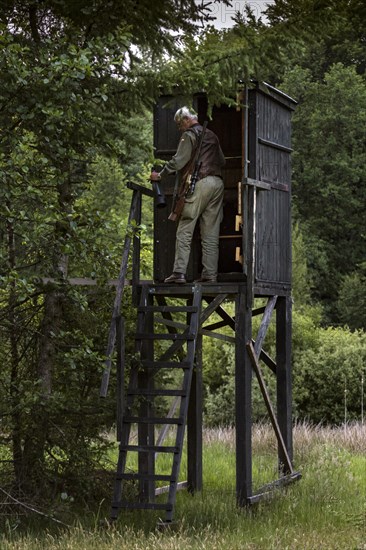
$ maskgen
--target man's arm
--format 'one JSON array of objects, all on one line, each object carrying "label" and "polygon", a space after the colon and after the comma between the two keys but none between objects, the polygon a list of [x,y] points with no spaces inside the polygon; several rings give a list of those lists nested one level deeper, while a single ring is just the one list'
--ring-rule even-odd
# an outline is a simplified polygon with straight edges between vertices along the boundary
[{"label": "man's arm", "polygon": [[193,132],[186,131],[184,132],[178,145],[177,151],[173,157],[167,162],[163,168],[159,173],[153,171],[151,179],[154,181],[156,181],[169,174],[171,174],[184,168],[190,160],[195,143],[196,137]]}]

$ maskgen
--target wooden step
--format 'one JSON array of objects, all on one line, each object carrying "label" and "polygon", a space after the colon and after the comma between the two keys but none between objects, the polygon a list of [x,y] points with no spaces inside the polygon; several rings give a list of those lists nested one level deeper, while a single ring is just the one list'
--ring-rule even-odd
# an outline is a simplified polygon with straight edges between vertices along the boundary
[{"label": "wooden step", "polygon": [[140,365],[141,363],[141,367],[151,369],[159,369],[164,368],[171,369],[175,369],[179,368],[184,369],[189,369],[190,367],[190,362],[188,361],[177,362],[171,361],[157,361],[145,360],[141,360]]},{"label": "wooden step", "polygon": [[193,313],[198,311],[198,308],[195,306],[138,306],[136,311],[143,312],[156,312],[167,313],[167,312],[171,313],[182,312]]},{"label": "wooden step", "polygon": [[186,396],[186,391],[181,389],[177,390],[169,389],[158,389],[138,388],[128,390],[127,395],[131,395],[154,396]]},{"label": "wooden step", "polygon": [[122,418],[124,423],[151,424],[166,424],[179,425],[183,424],[183,419],[179,417],[175,418],[157,417],[146,417],[130,416],[126,416]]},{"label": "wooden step", "polygon": [[134,336],[135,340],[175,340],[173,341],[179,340],[190,341],[194,340],[195,336],[191,333],[184,334],[172,333],[135,333]]},{"label": "wooden step", "polygon": [[112,508],[117,509],[121,508],[130,509],[142,509],[159,510],[163,510],[170,511],[173,509],[173,505],[170,503],[161,503],[141,502],[137,502],[122,501],[118,502],[112,502]]},{"label": "wooden step", "polygon": [[121,474],[117,474],[116,479],[123,480],[131,480],[154,481],[158,481],[175,482],[177,478],[170,476],[172,475],[155,474],[133,473],[123,473]]},{"label": "wooden step", "polygon": [[140,452],[152,453],[179,453],[179,446],[170,446],[148,445],[120,445],[120,451]]}]

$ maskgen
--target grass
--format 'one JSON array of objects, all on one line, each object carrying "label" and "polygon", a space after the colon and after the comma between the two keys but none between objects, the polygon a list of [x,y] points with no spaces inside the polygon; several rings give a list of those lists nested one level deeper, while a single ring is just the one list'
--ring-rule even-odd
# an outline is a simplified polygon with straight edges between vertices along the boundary
[{"label": "grass", "polygon": [[[366,550],[366,427],[359,424],[338,428],[314,427],[302,423],[294,428],[295,467],[302,472],[302,480],[276,492],[271,498],[249,509],[238,508],[235,503],[235,431],[230,429],[213,429],[204,431],[204,490],[193,497],[184,491],[177,495],[175,530],[157,531],[156,526],[158,515],[153,512],[121,512],[118,520],[112,527],[102,520],[109,506],[103,504],[99,513],[91,517],[81,517],[68,528],[55,529],[52,525],[24,534],[9,520],[0,539],[0,550],[160,550],[203,549],[259,550]],[[276,469],[276,441],[269,426],[259,425],[253,429],[254,483],[258,486],[274,478]]]}]

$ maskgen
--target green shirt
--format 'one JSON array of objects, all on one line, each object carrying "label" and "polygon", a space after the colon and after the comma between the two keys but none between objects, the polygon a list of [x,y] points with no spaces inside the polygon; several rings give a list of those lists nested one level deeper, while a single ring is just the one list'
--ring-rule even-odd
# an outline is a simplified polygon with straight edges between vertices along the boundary
[{"label": "green shirt", "polygon": [[181,138],[176,152],[174,156],[169,160],[160,173],[163,178],[166,174],[171,174],[180,170],[188,163],[191,158],[192,152],[196,143],[196,135],[191,131],[188,130],[183,133]]}]

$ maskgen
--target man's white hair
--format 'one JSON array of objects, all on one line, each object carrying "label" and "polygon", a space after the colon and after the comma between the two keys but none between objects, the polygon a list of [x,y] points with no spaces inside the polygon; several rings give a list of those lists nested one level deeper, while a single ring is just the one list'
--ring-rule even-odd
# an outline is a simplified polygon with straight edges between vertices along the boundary
[{"label": "man's white hair", "polygon": [[175,114],[174,119],[175,122],[179,122],[183,119],[197,119],[197,115],[194,111],[193,109],[189,109],[188,107],[184,106],[177,110]]}]

